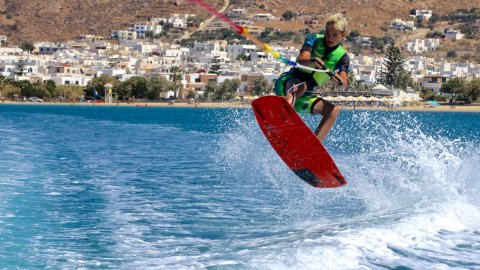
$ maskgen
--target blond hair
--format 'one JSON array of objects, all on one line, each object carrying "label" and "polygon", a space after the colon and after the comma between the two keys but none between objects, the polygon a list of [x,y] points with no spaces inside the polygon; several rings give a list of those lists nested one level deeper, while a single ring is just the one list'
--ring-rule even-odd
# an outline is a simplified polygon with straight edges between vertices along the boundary
[{"label": "blond hair", "polygon": [[343,14],[341,13],[336,13],[328,17],[326,24],[328,27],[328,25],[332,25],[335,29],[343,31],[346,31],[348,24],[347,20]]}]

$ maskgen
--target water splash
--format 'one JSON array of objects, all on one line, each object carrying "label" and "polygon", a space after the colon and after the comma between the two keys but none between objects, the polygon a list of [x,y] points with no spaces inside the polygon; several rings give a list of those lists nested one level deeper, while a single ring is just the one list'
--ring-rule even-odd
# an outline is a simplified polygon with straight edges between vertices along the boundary
[{"label": "water splash", "polygon": [[[240,182],[254,192],[259,189],[271,189],[276,201],[289,210],[300,207],[302,211],[309,210],[323,214],[319,207],[331,207],[332,201],[343,200],[357,205],[350,209],[343,209],[353,215],[363,212],[363,207],[368,211],[376,211],[414,206],[423,203],[430,204],[434,201],[477,200],[469,194],[472,189],[471,180],[475,172],[474,162],[480,159],[478,148],[473,142],[460,138],[451,139],[444,136],[439,131],[425,127],[423,122],[414,115],[407,113],[361,112],[345,112],[327,139],[325,144],[349,182],[348,187],[331,190],[318,190],[310,188],[296,178],[277,156],[260,131],[250,111],[236,111],[230,115],[233,126],[220,143],[220,148],[216,158],[229,172],[233,181]],[[316,116],[306,116],[305,121],[312,127],[316,125],[320,118]]]},{"label": "water splash", "polygon": [[[281,269],[364,269],[402,268],[411,269],[453,268],[466,269],[478,267],[478,245],[473,244],[480,239],[480,216],[478,166],[480,159],[480,150],[476,141],[470,137],[451,137],[449,131],[428,124],[429,118],[425,115],[406,113],[364,112],[344,112],[325,144],[349,182],[345,188],[330,190],[320,190],[309,187],[290,172],[273,151],[257,126],[251,113],[243,111],[231,115],[231,121],[236,123],[220,142],[219,152],[216,157],[218,163],[224,164],[231,178],[227,180],[239,184],[240,189],[244,188],[246,200],[252,199],[252,207],[261,211],[269,203],[274,203],[279,226],[270,226],[269,230],[274,237],[251,237],[239,244],[235,265],[246,268]],[[303,116],[307,123],[314,128],[320,118],[313,116]]]}]

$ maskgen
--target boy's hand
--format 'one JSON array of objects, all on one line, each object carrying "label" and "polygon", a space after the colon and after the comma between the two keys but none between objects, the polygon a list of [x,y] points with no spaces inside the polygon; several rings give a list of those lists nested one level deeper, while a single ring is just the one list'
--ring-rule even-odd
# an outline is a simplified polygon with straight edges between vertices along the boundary
[{"label": "boy's hand", "polygon": [[313,63],[314,63],[316,68],[321,70],[324,69],[324,64],[323,60],[317,57],[311,59]]}]

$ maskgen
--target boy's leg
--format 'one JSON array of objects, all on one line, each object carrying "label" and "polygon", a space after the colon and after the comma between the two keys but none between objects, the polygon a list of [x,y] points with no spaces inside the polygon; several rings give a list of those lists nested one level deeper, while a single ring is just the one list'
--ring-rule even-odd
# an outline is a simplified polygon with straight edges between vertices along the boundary
[{"label": "boy's leg", "polygon": [[323,99],[319,98],[319,101],[317,101],[312,109],[313,114],[322,114],[322,119],[317,128],[315,133],[321,142],[323,141],[333,126],[340,112],[340,109],[330,102]]}]

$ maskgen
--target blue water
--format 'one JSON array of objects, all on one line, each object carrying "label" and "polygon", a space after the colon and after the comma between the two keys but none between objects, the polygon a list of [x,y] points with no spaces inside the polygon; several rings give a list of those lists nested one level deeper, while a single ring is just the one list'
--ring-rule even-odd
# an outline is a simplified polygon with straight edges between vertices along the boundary
[{"label": "blue water", "polygon": [[[314,189],[296,177],[279,159],[261,133],[249,109],[163,108],[127,107],[34,106],[2,105],[0,109],[0,269],[336,269],[480,269],[480,113],[343,111],[325,143],[349,183],[346,187],[327,190]],[[309,125],[316,126],[318,117],[303,116]]]}]

